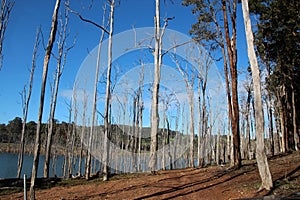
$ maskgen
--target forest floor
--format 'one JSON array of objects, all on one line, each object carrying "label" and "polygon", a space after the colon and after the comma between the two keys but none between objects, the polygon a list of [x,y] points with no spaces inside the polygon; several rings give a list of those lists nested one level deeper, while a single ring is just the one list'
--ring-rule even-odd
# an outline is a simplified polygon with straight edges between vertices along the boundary
[{"label": "forest floor", "polygon": [[[40,184],[36,191],[36,199],[127,199],[222,199],[300,199],[300,152],[294,152],[292,153],[278,155],[269,159],[269,163],[274,183],[274,188],[270,191],[258,191],[261,182],[256,162],[252,161],[243,162],[243,167],[237,170],[230,169],[226,166],[224,167],[218,166],[199,169],[186,169],[166,171],[160,171],[155,175],[151,175],[147,173],[128,174],[118,175],[111,177],[110,181],[102,182],[100,177],[87,181],[83,179],[79,179],[54,181],[54,185],[48,186],[44,189],[46,185]],[[19,191],[10,192],[6,190],[6,192],[1,188],[0,195],[0,199],[23,199],[23,193]]]}]

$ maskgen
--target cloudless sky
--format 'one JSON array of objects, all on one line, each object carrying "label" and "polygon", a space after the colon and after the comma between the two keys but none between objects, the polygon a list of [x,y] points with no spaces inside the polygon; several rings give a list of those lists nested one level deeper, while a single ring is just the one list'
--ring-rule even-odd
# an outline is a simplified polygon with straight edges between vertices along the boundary
[{"label": "cloudless sky", "polygon": [[[22,106],[20,93],[26,83],[28,84],[34,43],[37,27],[41,26],[42,31],[44,36],[45,44],[47,43],[55,0],[16,0],[14,7],[11,13],[3,47],[4,60],[2,69],[0,72],[0,123],[6,123],[16,117],[22,117]],[[70,13],[70,20],[69,27],[71,32],[68,42],[71,45],[76,34],[76,43],[73,49],[69,52],[66,66],[62,76],[59,91],[59,96],[55,118],[61,121],[68,121],[68,112],[66,104],[67,99],[62,95],[64,92],[72,90],[77,71],[86,56],[98,43],[101,32],[95,27],[89,24],[80,21],[78,17]],[[146,27],[153,26],[153,18],[155,14],[155,0],[122,0],[115,10],[115,34],[136,27]],[[192,24],[196,22],[196,17],[191,14],[190,8],[181,6],[181,1],[175,0],[173,5],[170,1],[161,1],[161,17],[175,17],[175,19],[169,22],[168,28],[187,34],[187,36]],[[40,46],[33,86],[33,91],[29,107],[28,121],[36,121],[38,110],[44,52],[42,44]],[[88,7],[92,1],[84,0],[71,0],[70,7],[88,18],[101,24],[102,16],[102,6],[104,1],[94,1],[93,7],[90,11]],[[248,65],[243,22],[241,7],[239,5],[238,10],[238,65],[241,70]],[[48,81],[44,110],[43,121],[47,120],[49,111],[50,91]],[[53,58],[49,66],[48,80],[52,80],[54,70],[56,66],[56,62]],[[54,45],[54,49],[58,48]]]}]

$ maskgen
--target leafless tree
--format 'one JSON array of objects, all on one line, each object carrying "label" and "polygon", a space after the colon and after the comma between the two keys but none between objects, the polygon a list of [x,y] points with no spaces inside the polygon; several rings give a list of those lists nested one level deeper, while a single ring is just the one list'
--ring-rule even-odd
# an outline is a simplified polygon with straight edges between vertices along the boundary
[{"label": "leafless tree", "polygon": [[159,96],[159,91],[161,71],[162,59],[164,54],[162,52],[162,41],[165,31],[166,28],[168,24],[168,20],[173,19],[171,18],[167,18],[162,28],[161,26],[160,13],[160,0],[155,0],[155,8],[154,27],[155,31],[154,36],[155,45],[153,54],[154,58],[154,78],[152,92],[151,115],[150,119],[151,121],[151,130],[150,155],[149,166],[151,173],[155,173],[156,171],[157,159],[157,147],[158,143],[157,139],[157,135],[159,124],[158,104]]},{"label": "leafless tree", "polygon": [[[87,102],[87,95],[85,89],[83,92],[83,108],[82,119],[81,117],[82,121],[81,133],[80,142],[80,153],[79,158],[78,171],[78,175],[81,176],[82,172],[81,167],[82,169],[82,165],[83,151],[84,151],[83,148],[84,147],[83,140],[84,135],[86,131],[86,118]],[[76,91],[75,89],[75,93],[74,97],[76,95]]]},{"label": "leafless tree", "polygon": [[[188,71],[188,66],[186,66],[184,67],[176,57],[177,56],[173,56],[173,61],[184,80],[188,96],[189,108],[190,118],[189,116],[190,122],[189,126],[190,128],[190,139],[189,150],[190,162],[189,167],[194,167],[194,137],[195,133],[194,128],[194,124],[195,120],[194,115],[194,82],[196,74],[195,73],[195,66],[192,66],[190,71],[189,69]],[[176,55],[176,49],[174,49],[174,54],[172,55]]]},{"label": "leafless tree", "polygon": [[[99,43],[98,47],[98,51],[95,75],[94,84],[93,99],[92,118],[92,123],[90,127],[90,132],[88,146],[88,151],[86,167],[86,174],[85,172],[86,179],[89,179],[90,175],[91,167],[91,154],[92,138],[94,137],[95,123],[96,109],[97,111],[96,105],[97,107],[97,96],[98,80],[100,65],[100,59],[102,44],[104,37],[105,32],[102,29],[102,32]],[[106,7],[104,7],[104,11],[102,23],[104,26]]]},{"label": "leafless tree", "polygon": [[22,108],[23,113],[22,130],[21,135],[20,150],[18,158],[18,167],[17,178],[20,178],[23,162],[23,158],[25,143],[25,138],[26,124],[28,112],[28,109],[32,91],[33,83],[33,79],[36,65],[36,61],[38,49],[40,41],[39,37],[40,31],[40,29],[38,29],[36,34],[36,38],[34,46],[33,54],[32,58],[32,62],[30,74],[29,83],[28,94],[25,85],[24,88],[21,94],[23,105],[23,110]]},{"label": "leafless tree", "polygon": [[[59,38],[57,43],[58,49],[58,56],[53,56],[57,61],[57,65],[54,77],[54,84],[52,88],[51,95],[52,93],[50,104],[50,112],[48,129],[47,138],[46,148],[45,153],[46,153],[45,157],[44,166],[44,177],[47,178],[49,177],[49,168],[50,158],[52,143],[53,129],[54,123],[55,109],[56,111],[57,97],[59,88],[60,80],[62,74],[67,60],[67,56],[68,52],[74,45],[74,43],[72,46],[68,47],[66,43],[67,42],[67,38],[69,34],[68,25],[69,18],[68,15],[68,11],[66,8],[64,15],[64,19],[61,18],[59,21],[60,23],[60,28],[58,32],[58,34]],[[76,106],[76,102],[74,102],[75,104]]]},{"label": "leafless tree", "polygon": [[36,179],[39,160],[40,148],[40,144],[41,128],[43,111],[44,103],[44,98],[46,85],[48,70],[49,61],[50,59],[53,46],[55,39],[57,28],[58,16],[58,12],[61,0],[56,0],[52,18],[52,23],[49,37],[45,55],[44,60],[44,65],[43,70],[42,81],[40,99],[37,127],[35,143],[34,154],[33,164],[31,177],[30,194],[30,199],[33,200],[35,199],[35,183]]},{"label": "leafless tree", "polygon": [[104,122],[104,142],[103,163],[103,181],[107,181],[108,179],[109,171],[108,167],[109,157],[109,148],[108,137],[110,129],[109,111],[111,95],[111,78],[112,58],[112,48],[114,25],[114,18],[115,4],[115,0],[108,0],[110,5],[109,25],[108,42],[108,61],[106,81],[106,92],[105,101]]}]

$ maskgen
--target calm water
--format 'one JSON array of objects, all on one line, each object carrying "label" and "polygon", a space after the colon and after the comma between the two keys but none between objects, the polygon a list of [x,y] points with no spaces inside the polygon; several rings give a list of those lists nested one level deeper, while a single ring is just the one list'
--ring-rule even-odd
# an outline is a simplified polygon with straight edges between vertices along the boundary
[{"label": "calm water", "polygon": [[[17,172],[18,154],[8,153],[0,153],[0,178],[16,178],[17,174]],[[56,156],[55,161],[55,166],[51,165],[53,164],[53,159],[50,160],[50,166],[49,175],[50,177],[54,177],[55,175],[59,177],[63,176],[63,168],[64,156]],[[23,176],[25,173],[29,178],[31,175],[33,160],[33,155],[24,155],[23,167],[22,169],[21,176]],[[37,177],[43,177],[43,169],[45,156],[41,155],[39,160],[39,164]],[[187,167],[187,165],[186,161],[182,158],[181,158],[177,160],[177,168],[183,168]],[[80,159],[76,159],[76,164],[72,166],[73,175],[75,175],[78,170],[78,160]],[[93,162],[92,164],[96,170],[100,170],[101,166],[98,161],[95,163]],[[142,170],[145,171],[147,170],[147,165],[144,163],[142,163]],[[85,162],[84,164],[85,159],[83,159],[82,164],[82,170],[80,171],[84,172],[84,170]],[[124,169],[124,162],[123,164],[121,160],[121,167],[119,167],[120,170]],[[112,167],[111,172],[114,173],[114,166],[110,166]],[[161,161],[159,159],[158,161],[158,165],[161,165]],[[195,159],[195,164],[197,167],[197,159]]]},{"label": "calm water", "polygon": [[[17,174],[17,172],[18,154],[6,153],[0,153],[0,178],[16,178]],[[54,169],[53,170],[52,163],[53,160],[51,158],[50,165],[50,169],[49,173],[50,177],[52,177],[56,174],[58,176],[62,176],[63,174],[62,166],[63,166],[64,157],[62,156],[57,156],[56,159],[56,165]],[[21,175],[23,176],[25,173],[28,177],[32,175],[31,174],[33,161],[33,155],[24,155],[23,166]],[[45,156],[40,156],[39,163],[38,172],[37,176],[39,177],[43,177],[43,167]]]}]

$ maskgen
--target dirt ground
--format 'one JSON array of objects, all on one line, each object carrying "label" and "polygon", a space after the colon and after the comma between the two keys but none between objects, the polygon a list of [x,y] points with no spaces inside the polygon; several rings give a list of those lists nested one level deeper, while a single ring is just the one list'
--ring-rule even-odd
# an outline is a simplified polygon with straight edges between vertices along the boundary
[{"label": "dirt ground", "polygon": [[[138,174],[120,175],[112,177],[110,181],[106,182],[102,182],[100,178],[88,181],[82,180],[79,186],[75,183],[56,186],[46,189],[37,189],[36,194],[36,199],[125,199],[234,199],[247,198],[262,199],[263,196],[270,196],[269,199],[281,199],[285,196],[285,199],[300,199],[300,153],[294,153],[285,155],[281,155],[271,158],[269,162],[274,182],[274,187],[272,191],[262,191],[258,192],[260,185],[260,178],[258,173],[257,166],[254,162],[243,163],[243,167],[238,170],[233,170],[226,167],[211,167],[199,169],[189,169],[166,171],[159,171],[157,175],[144,174]],[[0,199],[23,199],[23,193],[14,193],[7,195],[1,195]]]}]

